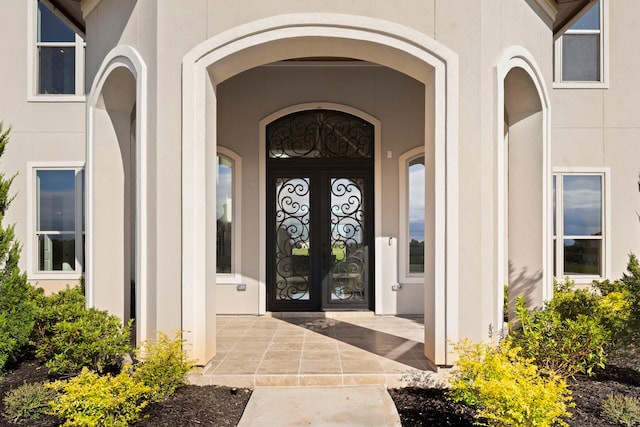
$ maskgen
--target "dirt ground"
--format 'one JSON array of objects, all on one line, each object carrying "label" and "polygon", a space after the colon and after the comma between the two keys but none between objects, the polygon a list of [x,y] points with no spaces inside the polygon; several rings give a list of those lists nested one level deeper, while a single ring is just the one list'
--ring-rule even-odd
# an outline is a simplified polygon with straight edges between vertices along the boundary
[{"label": "dirt ground", "polygon": [[[177,390],[174,395],[162,402],[153,404],[146,408],[142,419],[134,425],[139,427],[224,426],[236,426],[251,395],[251,390],[212,386],[186,386]],[[601,415],[601,403],[612,393],[621,394],[640,398],[640,373],[637,369],[640,364],[640,357],[636,354],[613,358],[607,368],[591,378],[581,377],[569,381],[576,407],[570,411],[574,414],[567,422],[573,427],[614,426],[605,421]],[[472,409],[460,404],[455,404],[446,400],[444,390],[419,388],[401,388],[389,390],[398,410],[403,426],[411,427],[428,426],[472,426],[474,422]],[[7,391],[26,383],[50,380],[46,368],[36,361],[27,361],[14,366],[0,382],[0,396],[3,397]],[[46,416],[36,420],[26,420],[16,424],[8,422],[5,418],[0,418],[0,426],[12,427],[21,426],[47,427],[60,425],[60,420],[51,416]],[[0,401],[0,412],[4,412],[4,405]]]}]

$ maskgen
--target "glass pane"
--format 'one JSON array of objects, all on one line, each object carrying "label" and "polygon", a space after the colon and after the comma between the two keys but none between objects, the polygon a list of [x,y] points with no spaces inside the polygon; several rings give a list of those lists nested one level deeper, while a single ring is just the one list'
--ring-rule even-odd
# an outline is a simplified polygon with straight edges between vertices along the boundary
[{"label": "glass pane", "polygon": [[347,113],[330,110],[313,110],[311,111],[302,111],[285,116],[273,122],[267,126],[267,134],[269,158],[273,159],[302,158],[373,158],[373,150],[374,127],[366,121]]},{"label": "glass pane", "polygon": [[424,258],[425,220],[424,216],[425,202],[425,175],[424,156],[413,160],[409,164],[409,189],[408,187],[409,203],[409,273],[424,273]]},{"label": "glass pane", "polygon": [[601,276],[601,249],[602,241],[599,239],[564,239],[564,275],[592,275]]},{"label": "glass pane", "polygon": [[38,231],[75,231],[75,171],[71,170],[39,170],[37,173],[38,195],[37,206],[37,225]]},{"label": "glass pane", "polygon": [[363,234],[365,227],[364,204],[364,178],[331,178],[331,196],[330,200],[331,220],[331,246],[330,255],[332,280],[331,284],[330,295],[332,301],[346,301],[351,302],[365,299],[365,282],[366,248],[363,239]]},{"label": "glass pane", "polygon": [[218,157],[216,196],[217,202],[216,206],[217,222],[217,262],[216,260],[217,273],[232,273],[232,225],[233,221],[232,208],[233,191],[232,174],[232,164],[230,160],[224,157]]},{"label": "glass pane", "polygon": [[552,206],[553,212],[553,235],[555,238],[556,234],[556,175],[553,175],[552,179],[553,197],[553,208]]},{"label": "glass pane", "polygon": [[39,47],[39,81],[38,94],[75,94],[75,48],[71,47]]},{"label": "glass pane", "polygon": [[600,35],[596,34],[565,34],[562,39],[563,46],[562,49],[562,81],[600,81]]},{"label": "glass pane", "polygon": [[563,178],[563,196],[564,236],[602,236],[602,177],[595,175],[565,175]]},{"label": "glass pane", "polygon": [[39,1],[38,4],[38,42],[75,42],[75,32],[71,29],[47,7]]},{"label": "glass pane", "polygon": [[570,29],[573,30],[596,30],[600,29],[600,6],[599,2],[594,2],[593,6],[577,21],[573,25]]},{"label": "glass pane", "polygon": [[276,223],[275,232],[275,300],[309,300],[310,274],[311,267],[310,256],[311,249],[310,232],[311,221],[310,212],[310,178],[306,177],[292,178],[285,177],[276,179],[275,187],[275,219]]},{"label": "glass pane", "polygon": [[39,271],[75,271],[75,234],[45,235],[38,235],[38,237]]}]

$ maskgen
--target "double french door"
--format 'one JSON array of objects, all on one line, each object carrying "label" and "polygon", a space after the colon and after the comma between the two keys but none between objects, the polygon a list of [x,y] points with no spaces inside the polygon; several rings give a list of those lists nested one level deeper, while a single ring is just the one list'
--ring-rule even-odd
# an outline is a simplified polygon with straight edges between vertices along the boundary
[{"label": "double french door", "polygon": [[373,249],[373,209],[372,174],[368,168],[350,168],[343,165],[328,167],[327,161],[311,160],[298,167],[272,168],[268,173],[267,240],[268,292],[269,311],[307,311],[347,309],[354,310],[370,310]]}]

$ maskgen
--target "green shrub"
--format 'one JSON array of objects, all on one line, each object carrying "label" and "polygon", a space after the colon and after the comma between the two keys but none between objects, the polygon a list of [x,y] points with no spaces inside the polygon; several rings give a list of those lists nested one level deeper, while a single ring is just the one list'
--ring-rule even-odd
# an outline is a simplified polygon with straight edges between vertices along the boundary
[{"label": "green shrub", "polygon": [[37,356],[47,359],[45,365],[53,373],[66,374],[79,372],[84,366],[102,374],[109,367],[118,366],[122,357],[132,351],[129,344],[130,336],[130,325],[123,325],[119,318],[94,308],[83,310],[79,317],[70,321],[63,321],[56,323],[50,336],[45,336],[35,352]]},{"label": "green shrub", "polygon": [[538,366],[546,371],[552,371],[564,377],[573,376],[578,373],[592,375],[597,367],[604,368],[607,352],[612,344],[612,338],[616,333],[617,324],[621,321],[613,308],[607,305],[607,300],[587,290],[577,290],[569,283],[558,287],[551,301],[546,303],[544,309],[531,311],[526,308],[522,297],[516,300],[516,314],[518,326],[508,338],[512,345],[521,348],[524,356],[531,358]]},{"label": "green shrub", "polygon": [[473,345],[465,341],[455,347],[460,356],[452,376],[449,398],[477,408],[476,417],[480,424],[487,422],[491,425],[522,426],[568,426],[563,417],[569,417],[568,407],[573,406],[571,395],[564,381],[554,374],[540,375],[535,365],[528,359],[521,357],[519,348],[510,346],[507,341],[503,341],[500,347],[495,348],[485,344]]},{"label": "green shrub", "polygon": [[64,321],[73,321],[79,318],[84,314],[85,308],[85,298],[82,290],[80,286],[76,286],[71,288],[69,287],[56,293],[45,295],[43,288],[33,288],[30,297],[35,306],[35,323],[31,339],[36,346],[41,344],[44,339],[52,336],[56,323]]},{"label": "green shrub", "polygon": [[[16,175],[8,178],[0,172],[0,372],[4,368],[7,362],[14,361],[23,347],[27,345],[34,321],[33,305],[28,297],[30,287],[27,283],[25,274],[20,273],[18,266],[21,248],[15,237],[14,226],[1,227],[5,213],[13,199],[10,195],[10,188]],[[10,129],[4,130],[0,121],[0,157],[2,156],[9,141]]]},{"label": "green shrub", "polygon": [[194,364],[183,349],[183,341],[181,332],[177,332],[172,340],[166,333],[159,332],[157,340],[144,342],[136,352],[136,356],[140,363],[135,366],[134,377],[152,389],[151,396],[153,400],[158,401],[170,395],[179,387],[185,384],[185,376],[190,371]]},{"label": "green shrub", "polygon": [[57,381],[49,385],[52,389],[62,391],[57,400],[51,403],[52,412],[60,418],[65,420],[63,426],[94,427],[125,427],[134,422],[147,404],[150,388],[133,378],[126,367],[118,376],[100,376],[84,367],[78,376],[66,381]]},{"label": "green shrub", "polygon": [[635,255],[630,254],[627,266],[627,273],[624,273],[622,278],[613,282],[607,280],[600,282],[594,282],[594,286],[598,289],[603,296],[612,300],[612,304],[618,303],[616,308],[622,312],[622,325],[615,337],[617,345],[621,347],[630,344],[636,343],[640,341],[640,263]]},{"label": "green shrub", "polygon": [[621,395],[612,395],[602,402],[602,413],[603,417],[613,424],[620,425],[627,427],[632,427],[640,424],[640,400],[637,398]]},{"label": "green shrub", "polygon": [[3,415],[12,422],[17,422],[23,419],[36,419],[50,410],[50,402],[56,399],[56,392],[47,387],[42,383],[34,383],[30,384],[25,384],[8,392],[4,399],[5,411]]}]

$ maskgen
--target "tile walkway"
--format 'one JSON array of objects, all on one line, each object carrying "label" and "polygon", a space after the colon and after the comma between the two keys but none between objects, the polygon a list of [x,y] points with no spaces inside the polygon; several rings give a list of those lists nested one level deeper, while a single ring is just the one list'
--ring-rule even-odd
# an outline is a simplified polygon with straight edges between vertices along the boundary
[{"label": "tile walkway", "polygon": [[406,386],[411,382],[411,378],[437,378],[434,368],[423,354],[423,338],[424,330],[422,318],[407,318],[357,313],[337,313],[334,318],[317,315],[277,317],[261,316],[217,316],[217,354],[202,370],[191,373],[191,383],[223,385],[239,387],[276,386],[324,386],[383,385],[387,387]]}]

